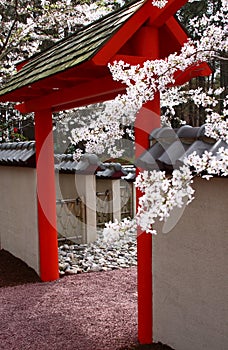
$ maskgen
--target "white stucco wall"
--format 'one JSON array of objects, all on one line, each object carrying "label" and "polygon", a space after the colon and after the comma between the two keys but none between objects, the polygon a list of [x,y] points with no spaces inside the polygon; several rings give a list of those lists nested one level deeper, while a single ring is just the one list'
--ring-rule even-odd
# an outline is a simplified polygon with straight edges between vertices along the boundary
[{"label": "white stucco wall", "polygon": [[228,295],[227,273],[228,221],[228,179],[215,178],[209,181],[198,179],[193,183],[196,190],[196,199],[187,207],[175,227],[168,233],[159,234],[153,238],[153,329],[154,341],[160,341],[172,347],[176,350],[226,350],[228,346],[228,333],[227,329],[228,311],[227,303]]},{"label": "white stucco wall", "polygon": [[103,209],[104,213],[111,213],[111,220],[121,220],[121,208],[120,187],[120,180],[118,179],[100,179],[100,178],[96,180],[96,191],[99,193],[103,193],[108,190],[110,194],[110,200],[103,203],[102,202],[104,201],[104,197],[100,196],[97,197],[97,201],[98,207]]},{"label": "white stucco wall", "polygon": [[0,193],[1,197],[0,212],[0,248],[8,251],[25,262],[39,274],[39,258],[37,212],[36,189],[36,180],[35,169],[16,167],[8,167],[0,166]]},{"label": "white stucco wall", "polygon": [[77,226],[83,231],[81,233],[83,238],[81,243],[87,243],[95,241],[97,237],[96,218],[96,179],[94,175],[66,174],[56,173],[56,199],[75,199],[79,196],[85,207],[85,223]]}]

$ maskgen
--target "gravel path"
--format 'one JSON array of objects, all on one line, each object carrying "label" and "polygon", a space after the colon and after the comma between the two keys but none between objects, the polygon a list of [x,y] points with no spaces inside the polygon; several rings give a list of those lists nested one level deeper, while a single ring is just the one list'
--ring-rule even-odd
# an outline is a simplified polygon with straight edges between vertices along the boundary
[{"label": "gravel path", "polygon": [[113,244],[105,244],[100,236],[97,241],[88,245],[71,245],[63,244],[59,249],[59,257],[60,275],[64,277],[54,282],[42,283],[36,273],[23,262],[4,250],[0,250],[0,291],[0,350],[119,350],[173,350],[163,344],[138,345],[137,340],[137,291],[136,280],[137,276],[136,246],[135,237],[129,237]]},{"label": "gravel path", "polygon": [[37,283],[1,288],[0,293],[0,350],[25,350],[29,349],[36,350],[58,350],[62,349],[77,350],[115,350],[133,343],[137,343],[137,318],[136,267],[126,269],[103,272],[96,272],[65,277],[54,282],[44,283]]},{"label": "gravel path", "polygon": [[137,266],[136,239],[134,234],[124,237],[120,240],[112,242],[104,242],[102,234],[100,231],[97,241],[87,244],[61,244],[58,251],[59,257],[59,271],[61,276],[89,272],[107,271],[126,268],[134,266]]}]

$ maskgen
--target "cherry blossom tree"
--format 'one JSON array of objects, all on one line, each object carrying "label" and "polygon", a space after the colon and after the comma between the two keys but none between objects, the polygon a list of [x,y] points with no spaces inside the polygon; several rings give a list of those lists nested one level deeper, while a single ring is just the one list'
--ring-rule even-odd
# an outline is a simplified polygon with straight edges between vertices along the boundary
[{"label": "cherry blossom tree", "polygon": [[[158,91],[168,94],[167,87],[174,82],[174,75],[177,70],[183,71],[191,65],[210,60],[215,57],[226,60],[226,57],[222,57],[223,53],[227,51],[227,9],[228,5],[226,1],[222,1],[222,6],[217,12],[209,17],[204,17],[203,25],[204,29],[196,40],[189,39],[182,49],[180,54],[172,54],[165,60],[146,61],[142,67],[138,65],[133,67],[124,62],[116,62],[110,68],[114,78],[127,84],[127,91],[124,96],[115,98],[119,107],[115,108],[115,115],[121,119],[121,114],[125,107],[130,110],[130,116],[131,122],[134,115],[144,103],[154,98],[154,94]],[[221,147],[215,156],[207,151],[200,158],[195,152],[184,160],[184,165],[174,171],[169,179],[163,171],[145,171],[139,174],[136,180],[136,185],[143,194],[139,200],[139,205],[136,217],[132,220],[126,220],[120,223],[116,222],[107,224],[104,230],[104,234],[107,239],[119,237],[121,233],[131,230],[138,224],[146,233],[157,233],[153,226],[156,220],[164,221],[168,218],[174,207],[181,207],[190,203],[193,199],[194,191],[191,186],[194,177],[201,175],[208,180],[212,175],[228,176],[228,153],[227,148]],[[223,102],[223,108],[220,115],[212,109],[217,105],[216,99],[212,96],[212,91],[207,94],[201,91],[189,92],[192,99],[199,105],[206,107],[207,114],[206,125],[206,134],[211,137],[228,142],[227,98]],[[155,6],[164,6],[167,1],[152,1]],[[199,25],[196,19],[192,19],[194,24],[197,29]],[[215,95],[221,91],[214,91]]]},{"label": "cherry blossom tree", "polygon": [[56,0],[0,0],[0,64],[1,68],[0,83],[4,82],[8,77],[12,75],[15,70],[15,64],[27,58],[41,50],[51,45],[60,39],[65,37],[72,33],[79,28],[94,21],[106,14],[116,6],[123,5],[124,1],[120,0],[115,0],[111,1],[105,0],[94,1],[88,0],[66,0],[62,1]]}]

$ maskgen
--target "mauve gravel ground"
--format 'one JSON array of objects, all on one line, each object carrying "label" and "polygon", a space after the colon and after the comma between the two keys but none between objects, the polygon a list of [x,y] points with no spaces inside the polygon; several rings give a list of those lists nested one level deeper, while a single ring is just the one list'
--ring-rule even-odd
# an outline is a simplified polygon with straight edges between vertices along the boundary
[{"label": "mauve gravel ground", "polygon": [[106,272],[76,275],[53,282],[41,283],[37,274],[22,261],[5,250],[0,250],[0,350],[24,350],[29,349],[34,350],[39,349],[56,350],[60,349],[81,350],[85,349],[90,350],[172,350],[171,348],[160,343],[145,345],[137,344],[137,309],[136,286],[136,268],[131,268]]},{"label": "mauve gravel ground", "polygon": [[77,350],[114,350],[137,343],[137,305],[136,282],[136,267],[126,269],[95,273],[91,273],[65,277],[54,282],[25,284],[16,286],[0,288],[0,350],[25,350],[29,349],[36,350],[58,350],[62,349]]}]

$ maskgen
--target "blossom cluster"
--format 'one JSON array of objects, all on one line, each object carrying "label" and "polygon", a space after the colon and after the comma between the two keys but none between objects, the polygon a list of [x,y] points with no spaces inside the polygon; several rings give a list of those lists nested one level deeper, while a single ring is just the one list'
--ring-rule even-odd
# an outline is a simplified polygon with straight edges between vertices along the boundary
[{"label": "blossom cluster", "polygon": [[197,173],[198,174],[203,173],[202,178],[209,179],[215,175],[224,176],[228,176],[228,149],[223,147],[220,147],[216,155],[214,155],[210,152],[205,151],[200,157],[197,153],[198,152],[194,152],[185,159],[185,164],[193,169],[193,171]]},{"label": "blossom cluster", "polygon": [[173,171],[172,177],[168,178],[164,171],[145,171],[140,174],[139,175],[136,180],[136,186],[143,194],[139,200],[139,206],[136,218],[138,224],[145,232],[155,234],[156,232],[153,226],[156,220],[165,221],[169,216],[174,207],[182,207],[186,201],[188,205],[193,199],[194,191],[191,186],[193,176],[188,166],[183,165],[180,169]]},{"label": "blossom cluster", "polygon": [[117,219],[113,222],[106,223],[103,232],[104,241],[108,242],[112,242],[112,241],[121,239],[124,236],[129,235],[135,232],[137,228],[137,224],[135,218],[133,219],[124,218],[120,223]]},{"label": "blossom cluster", "polygon": [[168,0],[153,0],[152,3],[152,5],[159,8],[163,8],[168,2]]},{"label": "blossom cluster", "polygon": [[[178,120],[179,124],[181,125],[186,123],[186,121],[178,119],[176,115],[175,107],[181,104],[186,104],[192,101],[197,107],[203,107],[205,111],[208,115],[208,123],[215,123],[209,117],[209,113],[213,113],[213,109],[217,107],[220,101],[220,95],[224,90],[226,88],[217,88],[215,89],[209,88],[206,93],[201,86],[195,89],[187,89],[186,83],[184,86],[177,86],[171,87],[166,89],[160,93],[160,101],[161,107],[163,111],[161,118],[162,125],[167,125],[171,126],[170,120]],[[224,98],[223,102],[224,108],[226,105],[226,101]],[[224,109],[222,113],[226,113],[226,109]],[[215,136],[213,134],[212,138]]]},{"label": "blossom cluster", "polygon": [[220,139],[227,143],[228,143],[228,118],[215,112],[211,112],[211,113],[207,115],[206,124],[206,135],[215,139]]},{"label": "blossom cluster", "polygon": [[121,235],[129,233],[136,230],[138,224],[141,229],[147,233],[155,234],[157,233],[154,227],[155,220],[165,221],[170,215],[170,214],[175,207],[181,208],[184,204],[187,205],[193,200],[194,190],[191,186],[193,179],[192,173],[186,164],[179,169],[174,170],[172,177],[167,177],[164,171],[143,171],[137,177],[135,185],[142,193],[142,195],[139,199],[139,205],[137,213],[133,220],[127,219],[120,222],[115,221],[114,223],[110,222],[106,224],[103,233],[105,240],[115,240],[121,238]]}]

